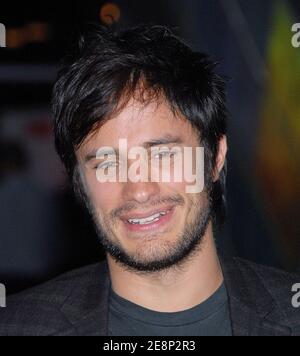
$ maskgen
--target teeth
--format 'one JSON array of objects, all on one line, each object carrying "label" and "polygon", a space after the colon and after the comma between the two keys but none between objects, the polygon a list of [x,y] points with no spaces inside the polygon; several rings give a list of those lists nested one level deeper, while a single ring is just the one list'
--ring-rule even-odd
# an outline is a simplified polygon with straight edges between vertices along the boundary
[{"label": "teeth", "polygon": [[128,219],[128,222],[132,224],[147,224],[152,223],[159,220],[160,217],[165,215],[170,211],[168,210],[169,211],[157,213],[146,218],[138,219]]}]

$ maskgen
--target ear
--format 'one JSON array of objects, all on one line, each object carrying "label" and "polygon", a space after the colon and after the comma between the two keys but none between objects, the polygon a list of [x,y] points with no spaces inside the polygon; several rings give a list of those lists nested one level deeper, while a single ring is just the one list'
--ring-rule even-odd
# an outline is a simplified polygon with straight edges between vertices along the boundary
[{"label": "ear", "polygon": [[219,178],[220,173],[225,163],[227,151],[227,139],[225,135],[222,135],[218,143],[218,151],[217,153],[215,165],[213,173],[213,182],[217,181]]}]

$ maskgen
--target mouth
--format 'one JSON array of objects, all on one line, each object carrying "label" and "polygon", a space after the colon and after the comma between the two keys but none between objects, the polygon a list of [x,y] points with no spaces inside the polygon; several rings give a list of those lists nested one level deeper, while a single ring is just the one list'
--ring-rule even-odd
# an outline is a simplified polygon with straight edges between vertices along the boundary
[{"label": "mouth", "polygon": [[141,232],[158,230],[165,225],[170,221],[174,214],[175,206],[164,208],[145,214],[132,214],[132,216],[121,219],[124,222],[125,226],[129,231],[136,232]]}]

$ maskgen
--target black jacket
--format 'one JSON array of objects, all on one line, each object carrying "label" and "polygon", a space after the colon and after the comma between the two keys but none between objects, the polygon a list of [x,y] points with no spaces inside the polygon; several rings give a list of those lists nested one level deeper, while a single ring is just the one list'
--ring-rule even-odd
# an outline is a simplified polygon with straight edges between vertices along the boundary
[{"label": "black jacket", "polygon": [[[12,296],[8,298],[6,308],[0,308],[0,335],[107,335],[108,311],[108,301],[110,285],[107,263],[105,261],[100,263],[69,272],[39,286]],[[300,309],[294,308],[291,301],[293,296],[292,289],[293,284],[300,283],[300,277],[271,268],[265,267],[237,258],[228,260],[222,258],[221,263],[229,299],[229,304],[233,335],[237,336],[244,335],[300,335]]]}]

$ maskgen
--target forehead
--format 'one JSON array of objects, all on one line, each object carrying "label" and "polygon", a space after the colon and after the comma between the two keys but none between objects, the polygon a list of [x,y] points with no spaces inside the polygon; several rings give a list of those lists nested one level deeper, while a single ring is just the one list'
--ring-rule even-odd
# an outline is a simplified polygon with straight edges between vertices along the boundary
[{"label": "forehead", "polygon": [[152,102],[146,105],[134,100],[130,100],[123,110],[114,117],[110,119],[106,122],[86,140],[82,147],[84,151],[94,148],[97,145],[113,147],[117,145],[119,139],[127,139],[128,146],[142,146],[144,142],[157,139],[163,136],[175,136],[180,138],[182,142],[186,142],[192,144],[197,138],[195,131],[188,120],[176,113],[176,116],[165,101],[157,102]]}]

